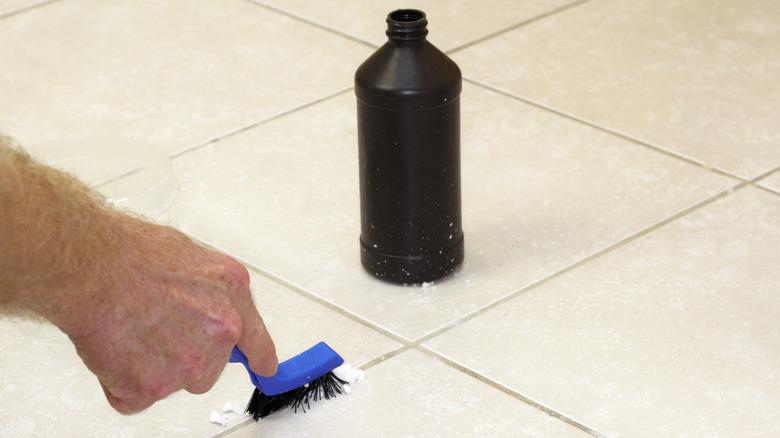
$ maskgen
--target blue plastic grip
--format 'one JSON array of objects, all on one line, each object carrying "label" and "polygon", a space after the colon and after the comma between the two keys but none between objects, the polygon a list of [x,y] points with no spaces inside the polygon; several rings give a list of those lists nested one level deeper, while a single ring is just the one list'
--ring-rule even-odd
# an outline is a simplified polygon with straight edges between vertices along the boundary
[{"label": "blue plastic grip", "polygon": [[302,386],[326,374],[345,362],[337,353],[324,342],[321,342],[300,354],[279,364],[277,373],[271,377],[262,377],[251,370],[246,357],[237,347],[233,348],[229,361],[235,363],[242,363],[245,367],[253,384],[264,394],[270,396],[290,391]]}]

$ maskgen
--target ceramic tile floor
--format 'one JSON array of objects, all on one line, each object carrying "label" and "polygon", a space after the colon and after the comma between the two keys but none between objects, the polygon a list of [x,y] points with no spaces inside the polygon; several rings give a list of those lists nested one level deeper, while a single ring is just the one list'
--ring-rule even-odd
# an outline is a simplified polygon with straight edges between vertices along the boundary
[{"label": "ceramic tile floor", "polygon": [[[367,375],[353,394],[315,405],[305,414],[279,413],[258,423],[239,416],[224,427],[208,421],[227,402],[244,405],[251,390],[242,368],[230,364],[214,389],[205,395],[176,394],[136,416],[114,414],[65,337],[49,325],[5,317],[2,325],[0,436],[202,436],[267,437],[271,436],[780,437],[780,51],[780,3],[763,0],[618,1],[424,1],[396,2],[199,0],[135,1],[64,0],[50,1],[0,0],[0,128],[27,145],[65,137],[103,135],[131,137],[157,144],[171,155],[182,193],[168,221],[197,240],[237,257],[249,267],[257,303],[284,359],[323,339]],[[429,14],[431,42],[450,53],[463,70],[462,121],[463,202],[467,260],[459,271],[429,287],[397,287],[374,280],[360,268],[355,102],[351,87],[354,70],[383,40],[385,14],[400,6],[421,8]]]}]

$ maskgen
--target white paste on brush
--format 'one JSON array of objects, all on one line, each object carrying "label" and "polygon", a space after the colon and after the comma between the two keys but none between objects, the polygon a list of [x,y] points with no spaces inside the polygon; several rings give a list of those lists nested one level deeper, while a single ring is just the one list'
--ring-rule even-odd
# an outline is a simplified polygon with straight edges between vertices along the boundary
[{"label": "white paste on brush", "polygon": [[350,364],[344,364],[333,370],[334,375],[342,380],[347,382],[343,388],[345,394],[352,394],[352,388],[355,384],[360,382],[364,380],[365,376],[364,372],[358,369],[352,368]]}]

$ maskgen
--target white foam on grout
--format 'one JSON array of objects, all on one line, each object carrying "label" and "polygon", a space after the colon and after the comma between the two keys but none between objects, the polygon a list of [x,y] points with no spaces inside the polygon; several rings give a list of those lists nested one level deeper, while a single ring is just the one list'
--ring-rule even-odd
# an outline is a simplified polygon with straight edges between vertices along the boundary
[{"label": "white foam on grout", "polygon": [[210,415],[210,422],[220,425],[224,427],[228,425],[228,423],[244,413],[242,409],[238,406],[229,402],[224,405],[222,409],[222,413],[216,411],[212,411]]}]

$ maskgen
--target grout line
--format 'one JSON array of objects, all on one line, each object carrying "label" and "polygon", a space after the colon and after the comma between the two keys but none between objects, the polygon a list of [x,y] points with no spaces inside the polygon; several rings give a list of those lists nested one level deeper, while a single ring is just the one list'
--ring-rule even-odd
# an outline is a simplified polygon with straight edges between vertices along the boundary
[{"label": "grout line", "polygon": [[229,256],[237,260],[241,263],[248,269],[284,287],[289,290],[329,309],[354,321],[380,334],[390,338],[401,344],[401,346],[382,355],[359,365],[357,368],[364,371],[373,367],[410,349],[417,346],[405,338],[389,331],[347,310],[327,301],[280,277],[265,270],[243,258],[213,245],[195,236],[189,234],[181,230],[179,230],[202,246]]},{"label": "grout line", "polygon": [[210,436],[209,438],[222,438],[227,436],[255,422],[251,416],[215,434]]},{"label": "grout line", "polygon": [[[381,46],[375,43],[344,32],[327,24],[316,21],[310,18],[280,7],[257,0],[245,0],[258,6],[273,11],[314,26],[335,34],[363,44],[375,49]],[[444,51],[446,53],[452,53],[505,33],[548,17],[588,2],[592,0],[579,0],[574,2],[536,16],[505,28],[467,42],[455,46]]]},{"label": "grout line", "polygon": [[750,182],[745,178],[722,169],[710,166],[694,158],[686,156],[664,148],[628,134],[557,108],[547,105],[535,100],[515,94],[512,92],[469,77],[464,77],[463,80],[525,103],[585,125],[609,134],[613,135],[663,154],[686,162],[721,175],[736,179],[742,182]]},{"label": "grout line", "polygon": [[[367,362],[357,368],[365,371],[411,349],[415,349],[441,361],[475,379],[503,392],[564,422],[595,437],[608,438],[594,429],[563,414],[527,396],[517,392],[491,379],[440,355],[428,347],[421,345],[426,341],[438,336],[523,294],[632,242],[689,214],[715,202],[751,184],[743,181],[734,186],[701,201],[651,225],[537,281],[508,294],[445,326],[411,342],[351,312],[325,300],[286,280],[263,269],[233,254],[228,255],[235,257],[253,271],[309,299],[353,320],[402,344],[399,348]],[[223,437],[240,427],[244,427],[245,423],[240,423],[215,437]],[[206,246],[221,252],[226,252],[193,236],[190,236]],[[756,177],[756,180],[766,176]]]},{"label": "grout line", "polygon": [[743,181],[723,191],[692,205],[622,239],[563,268],[498,299],[472,312],[453,322],[414,341],[411,346],[424,348],[423,343],[481,315],[527,292],[551,281],[594,260],[612,252],[661,228],[673,222],[715,202],[749,185],[749,183]]},{"label": "grout line", "polygon": [[406,348],[413,346],[409,340],[382,327],[375,324],[348,310],[338,306],[322,298],[315,295],[304,288],[288,281],[260,267],[240,256],[218,247],[197,237],[177,228],[178,230],[208,249],[219,252],[235,259],[241,263],[248,269],[302,296],[361,324],[402,344]]},{"label": "grout line", "polygon": [[356,322],[370,329],[394,340],[402,345],[399,349],[383,355],[381,360],[377,359],[364,363],[360,368],[370,367],[383,360],[394,356],[406,350],[415,346],[410,340],[388,330],[368,320],[363,318],[359,315],[330,302],[308,291],[304,288],[288,281],[258,266],[244,258],[214,245],[179,229],[180,231],[206,248],[225,254],[235,259],[244,265],[248,269],[285,288]]},{"label": "grout line", "polygon": [[[364,371],[387,360],[399,355],[411,348],[407,346],[404,346],[387,353],[364,364],[358,367],[361,371]],[[210,436],[210,438],[223,438],[241,429],[257,422],[250,417],[249,417],[215,434]]]},{"label": "grout line", "polygon": [[769,193],[773,195],[777,195],[780,196],[780,190],[776,190],[770,187],[759,185],[752,185],[752,187],[754,187],[758,189]]},{"label": "grout line", "polygon": [[774,189],[768,186],[764,186],[759,184],[761,180],[767,178],[776,172],[780,172],[780,166],[778,166],[768,171],[767,171],[752,179],[748,182],[754,187],[763,190],[776,195],[780,195],[780,190]]},{"label": "grout line", "polygon": [[550,416],[555,418],[591,435],[600,438],[608,438],[607,436],[599,432],[593,428],[566,415],[534,399],[477,373],[460,364],[433,351],[425,347],[419,347],[419,351],[479,381],[545,413]]},{"label": "grout line", "polygon": [[363,371],[367,370],[385,361],[401,354],[413,348],[409,346],[404,346],[399,348],[363,364],[358,368]]},{"label": "grout line", "polygon": [[456,46],[445,51],[448,55],[474,45],[515,30],[541,20],[591,1],[592,0],[579,0],[533,17],[527,19],[503,29],[496,31],[475,39]]},{"label": "grout line", "polygon": [[308,291],[304,288],[294,284],[251,263],[240,258],[236,259],[247,265],[247,267],[282,286],[337,313],[363,325],[402,344],[406,348],[411,345],[409,340],[382,327],[364,318],[359,315],[328,301]]},{"label": "grout line", "polygon": [[780,196],[780,190],[775,189],[771,187],[765,186],[758,184],[751,184],[751,186],[759,190],[765,191],[766,192],[770,194]]},{"label": "grout line", "polygon": [[329,32],[335,34],[368,46],[375,49],[380,47],[374,43],[349,34],[345,33],[338,29],[327,24],[315,21],[312,19],[274,5],[265,3],[260,0],[244,0],[255,5],[266,9],[286,16]]},{"label": "grout line", "polygon": [[493,380],[447,358],[422,344],[428,340],[440,335],[521,295],[596,259],[608,254],[669,224],[689,214],[715,202],[751,184],[743,181],[734,186],[682,210],[600,250],[564,268],[503,297],[463,317],[436,331],[415,340],[412,347],[480,381],[581,430],[599,438],[608,438],[604,434],[557,411],[529,397],[515,391]]},{"label": "grout line", "polygon": [[578,429],[600,438],[607,438],[607,436],[588,426],[567,416],[556,410],[511,389],[495,381],[441,355],[430,348],[421,344],[483,314],[523,294],[555,279],[596,259],[606,255],[675,221],[734,193],[752,184],[744,180],[735,185],[686,208],[600,250],[520,289],[510,293],[453,322],[414,341],[410,347],[426,354],[478,380],[552,416]]},{"label": "grout line", "polygon": [[25,12],[38,8],[60,1],[61,0],[45,0],[25,5],[14,8],[4,12],[0,12],[0,19],[8,18],[9,17]]},{"label": "grout line", "polygon": [[780,165],[778,165],[778,166],[765,172],[761,174],[760,174],[749,181],[752,185],[763,179],[768,177],[774,173],[776,172],[780,172]]},{"label": "grout line", "polygon": [[570,265],[501,298],[449,324],[414,341],[412,347],[480,381],[544,412],[579,429],[597,437],[607,437],[599,432],[541,403],[534,400],[445,357],[421,344],[448,331],[528,292],[596,259],[608,254],[667,225],[672,222],[719,200],[751,184],[743,181],[732,187],[714,195],[639,231],[604,248]]},{"label": "grout line", "polygon": [[169,154],[170,158],[176,158],[196,150],[209,144],[214,143],[249,130],[258,126],[312,106],[343,94],[355,88],[351,85],[326,95],[297,106],[272,115],[258,121],[252,122],[246,125],[224,133],[207,140],[189,146]]}]

